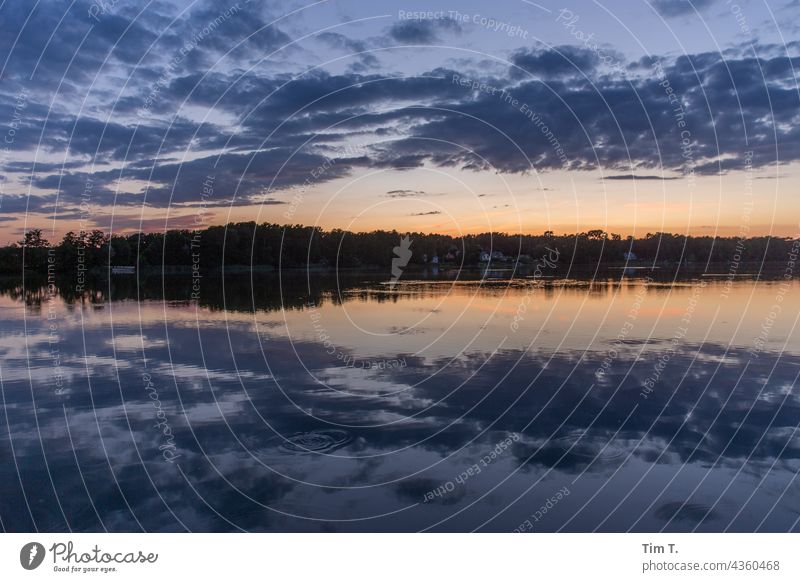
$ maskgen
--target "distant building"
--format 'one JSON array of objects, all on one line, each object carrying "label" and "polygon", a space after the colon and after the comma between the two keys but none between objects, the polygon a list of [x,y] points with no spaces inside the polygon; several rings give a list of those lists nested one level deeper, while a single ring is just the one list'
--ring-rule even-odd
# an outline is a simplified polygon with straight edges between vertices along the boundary
[{"label": "distant building", "polygon": [[434,255],[431,260],[431,263],[434,265],[438,265],[439,263],[439,259],[438,255]]},{"label": "distant building", "polygon": [[499,261],[505,261],[506,259],[505,255],[500,251],[492,251],[491,256],[492,260]]},{"label": "distant building", "polygon": [[634,261],[638,260],[638,259],[637,255],[633,252],[625,252],[623,256],[625,261]]},{"label": "distant building", "polygon": [[486,251],[481,251],[480,254],[480,259],[479,257],[480,262],[489,262],[491,258],[490,254]]}]

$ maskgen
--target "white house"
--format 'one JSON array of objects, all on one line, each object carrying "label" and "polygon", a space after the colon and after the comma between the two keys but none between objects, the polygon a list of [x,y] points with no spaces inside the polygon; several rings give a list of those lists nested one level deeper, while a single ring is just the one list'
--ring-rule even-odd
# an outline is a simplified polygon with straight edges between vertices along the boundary
[{"label": "white house", "polygon": [[131,275],[135,274],[135,266],[112,266],[112,274],[119,275]]}]

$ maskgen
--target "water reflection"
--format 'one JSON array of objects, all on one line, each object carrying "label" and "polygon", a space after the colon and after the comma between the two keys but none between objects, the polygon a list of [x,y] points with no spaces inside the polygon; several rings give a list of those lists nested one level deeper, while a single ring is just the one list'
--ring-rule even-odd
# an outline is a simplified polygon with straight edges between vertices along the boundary
[{"label": "water reflection", "polygon": [[411,280],[388,292],[377,278],[269,278],[253,281],[247,277],[205,282],[200,302],[189,302],[191,283],[177,279],[141,285],[123,279],[91,292],[50,295],[44,290],[6,283],[0,303],[3,396],[0,509],[3,527],[12,531],[230,531],[440,531],[512,531],[564,486],[571,492],[535,524],[534,531],[710,531],[797,530],[800,506],[797,488],[800,346],[793,328],[798,315],[795,283],[760,348],[757,343],[781,282],[736,280],[725,298],[723,281],[645,282],[640,278],[587,282]]}]

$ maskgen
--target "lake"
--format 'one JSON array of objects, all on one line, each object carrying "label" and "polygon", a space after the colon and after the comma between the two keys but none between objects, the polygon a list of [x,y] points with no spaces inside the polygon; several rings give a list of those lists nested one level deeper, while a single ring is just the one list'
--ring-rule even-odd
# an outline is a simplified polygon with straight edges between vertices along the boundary
[{"label": "lake", "polygon": [[51,289],[5,281],[0,298],[2,414],[0,420],[0,518],[6,531],[610,531],[797,531],[800,514],[798,471],[800,408],[796,387],[800,366],[798,283],[749,277],[690,277],[677,280],[620,273],[587,280],[530,276],[507,279],[501,272],[473,280],[410,275],[391,287],[381,275],[271,274],[202,279],[192,301],[193,280],[177,277],[137,285],[134,278],[119,277],[92,290]]}]

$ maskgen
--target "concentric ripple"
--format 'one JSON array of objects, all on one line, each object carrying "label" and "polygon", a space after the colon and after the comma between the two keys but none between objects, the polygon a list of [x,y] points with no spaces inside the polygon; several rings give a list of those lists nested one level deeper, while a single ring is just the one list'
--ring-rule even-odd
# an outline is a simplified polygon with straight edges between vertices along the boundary
[{"label": "concentric ripple", "polygon": [[352,438],[346,431],[340,430],[333,429],[329,430],[316,430],[294,434],[286,438],[279,447],[282,452],[293,454],[316,453],[328,453],[340,448],[350,442]]}]

